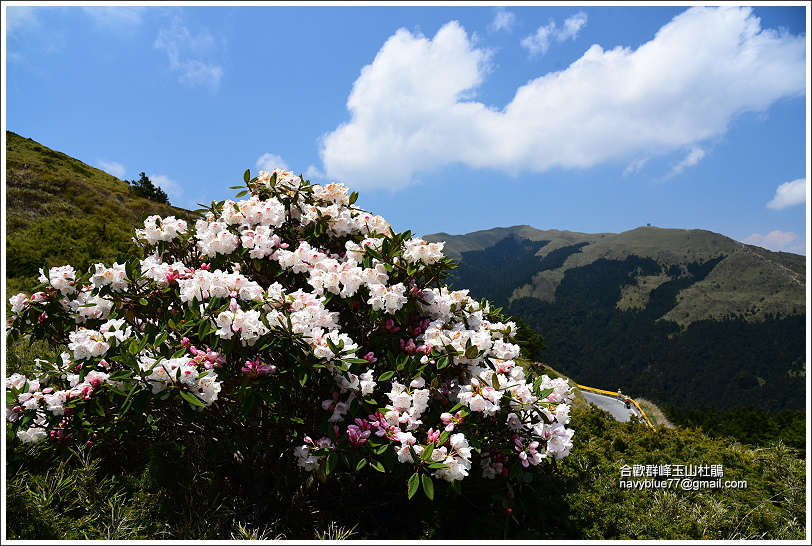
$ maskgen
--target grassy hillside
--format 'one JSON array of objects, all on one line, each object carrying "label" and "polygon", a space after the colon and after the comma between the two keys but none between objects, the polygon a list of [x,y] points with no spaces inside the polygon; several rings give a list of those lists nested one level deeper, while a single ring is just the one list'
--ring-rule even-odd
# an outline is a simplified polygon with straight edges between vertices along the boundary
[{"label": "grassy hillside", "polygon": [[6,131],[6,169],[21,170],[36,172],[51,178],[82,181],[96,187],[114,191],[124,195],[129,193],[128,184],[105,172],[90,166],[61,152],[52,150],[29,138],[25,138],[10,131]]},{"label": "grassy hillside", "polygon": [[111,265],[127,246],[136,227],[150,214],[171,215],[191,219],[193,215],[188,211],[131,195],[128,184],[111,175],[34,141],[6,131],[6,250],[7,254],[6,284],[8,292],[30,291],[35,284],[39,268],[69,264],[84,271],[94,263],[101,262]]}]

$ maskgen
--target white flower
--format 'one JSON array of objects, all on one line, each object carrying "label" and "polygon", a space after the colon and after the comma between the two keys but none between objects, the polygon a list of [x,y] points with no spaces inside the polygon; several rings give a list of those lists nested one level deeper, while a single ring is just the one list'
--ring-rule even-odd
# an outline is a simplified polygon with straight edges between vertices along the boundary
[{"label": "white flower", "polygon": [[372,394],[375,387],[376,383],[373,378],[372,370],[368,370],[367,372],[363,373],[359,376],[360,380],[360,390],[363,395],[368,395]]},{"label": "white flower", "polygon": [[521,429],[523,424],[521,420],[516,413],[509,413],[507,417],[507,421],[506,423],[508,427],[512,430],[517,431]]},{"label": "white flower", "polygon": [[38,279],[42,282],[48,282],[54,289],[59,290],[62,295],[68,295],[77,292],[74,287],[75,281],[75,271],[73,267],[69,265],[64,266],[51,268],[50,267],[47,278],[41,268],[40,275]]},{"label": "white flower", "polygon": [[100,263],[94,264],[94,274],[90,277],[91,284],[95,287],[110,285],[114,291],[121,291],[126,289],[128,285],[128,279],[126,274],[125,265],[116,263],[110,269]]},{"label": "white flower", "polygon": [[22,430],[17,431],[17,437],[24,443],[36,443],[43,439],[47,436],[47,432],[42,428],[35,427],[31,427],[24,431]]},{"label": "white flower", "polygon": [[555,420],[562,424],[568,424],[570,420],[569,412],[571,407],[567,404],[559,404],[555,410]]},{"label": "white flower", "polygon": [[405,242],[405,249],[403,256],[408,262],[413,263],[422,262],[426,264],[431,264],[442,260],[444,257],[442,250],[445,243],[441,242],[435,243],[430,243],[420,238],[413,238]]},{"label": "white flower", "polygon": [[106,353],[110,346],[106,341],[105,336],[100,332],[88,329],[81,328],[69,334],[70,343],[68,344],[68,348],[73,351],[73,356],[75,360],[79,360],[101,356]]},{"label": "white flower", "polygon": [[6,378],[6,390],[15,389],[21,389],[25,384],[27,380],[26,376],[18,373],[14,373]]},{"label": "white flower", "polygon": [[136,239],[145,241],[149,244],[154,244],[160,241],[171,241],[186,232],[188,226],[184,220],[170,216],[164,219],[157,215],[152,215],[147,218],[144,223],[144,229],[136,229]]},{"label": "white flower", "polygon": [[28,296],[24,293],[18,293],[18,294],[9,298],[9,302],[11,305],[11,310],[12,314],[17,315],[29,307]]},{"label": "white flower", "polygon": [[231,339],[236,332],[243,345],[253,346],[260,336],[267,334],[270,330],[260,321],[260,312],[256,310],[244,311],[238,308],[236,311],[224,311],[219,314],[216,320],[216,324],[219,328],[216,332],[219,337],[226,339]]},{"label": "white flower", "polygon": [[114,338],[120,342],[122,342],[131,336],[131,329],[124,319],[111,319],[100,326],[100,331],[106,340]]},{"label": "white flower", "polygon": [[446,458],[443,462],[449,468],[439,469],[434,473],[435,477],[441,478],[450,481],[460,480],[467,476],[471,466],[471,448],[465,436],[461,433],[451,435],[449,439],[450,445],[450,449]]}]

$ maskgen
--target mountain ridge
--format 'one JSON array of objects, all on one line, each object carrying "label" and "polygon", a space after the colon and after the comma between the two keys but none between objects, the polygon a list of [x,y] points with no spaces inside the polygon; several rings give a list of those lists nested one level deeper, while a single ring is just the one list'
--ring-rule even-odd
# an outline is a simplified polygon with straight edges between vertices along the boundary
[{"label": "mountain ridge", "polygon": [[[534,254],[542,261],[554,252],[581,244],[577,252],[572,252],[559,267],[537,271],[530,282],[514,288],[506,304],[523,297],[530,297],[551,303],[555,303],[555,292],[568,270],[589,265],[600,259],[623,260],[632,255],[652,259],[671,274],[641,275],[625,286],[623,296],[617,303],[621,309],[645,306],[651,291],[678,274],[673,267],[680,267],[679,275],[686,275],[686,263],[702,263],[723,257],[705,279],[681,291],[678,305],[661,318],[686,326],[697,320],[722,318],[729,315],[745,315],[750,320],[759,320],[768,314],[803,314],[805,298],[805,256],[771,251],[739,242],[720,234],[705,230],[643,226],[619,233],[600,233],[592,234],[560,230],[540,230],[527,225],[478,231],[463,235],[451,235],[443,232],[424,236],[427,241],[436,242],[445,241],[445,254],[458,262],[463,261],[463,253],[488,250],[507,237],[518,237],[535,242],[548,241]],[[757,311],[748,295],[757,293]]]},{"label": "mountain ridge", "polygon": [[453,236],[442,233],[423,237],[430,242],[444,241],[448,256],[458,258],[449,280],[452,290],[467,289],[474,299],[486,298],[542,336],[547,348],[540,358],[580,383],[623,391],[676,407],[689,408],[705,404],[721,409],[752,405],[772,411],[805,408],[806,344],[806,257],[749,246],[711,231],[641,227],[618,234],[588,234],[557,230],[540,230],[524,225]]}]

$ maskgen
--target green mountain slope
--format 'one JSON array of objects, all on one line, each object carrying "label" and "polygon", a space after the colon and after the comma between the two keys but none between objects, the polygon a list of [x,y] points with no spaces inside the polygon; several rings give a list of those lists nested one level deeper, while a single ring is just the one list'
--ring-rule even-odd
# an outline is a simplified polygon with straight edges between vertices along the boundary
[{"label": "green mountain slope", "polygon": [[528,226],[517,226],[509,228],[497,228],[464,235],[433,234],[424,238],[431,241],[445,241],[445,254],[458,261],[469,262],[475,258],[472,252],[498,249],[509,238],[545,243],[529,258],[535,271],[531,279],[520,285],[511,286],[509,301],[529,297],[553,303],[557,289],[568,270],[587,266],[601,259],[621,261],[632,255],[654,260],[661,268],[655,275],[633,274],[625,285],[616,304],[620,310],[645,307],[653,290],[669,280],[687,275],[687,264],[723,258],[706,277],[680,291],[677,304],[661,317],[685,326],[697,320],[718,319],[730,316],[745,315],[750,320],[759,320],[768,314],[799,314],[805,311],[805,258],[800,255],[770,251],[741,243],[709,231],[642,227],[618,234],[607,233],[591,234],[553,230],[538,230]]},{"label": "green mountain slope", "polygon": [[431,241],[446,241],[446,254],[460,261],[452,280],[454,289],[469,289],[473,297],[490,299],[543,335],[549,348],[544,358],[582,384],[624,391],[680,407],[708,404],[721,408],[752,405],[775,411],[786,408],[801,408],[805,401],[805,257],[792,254],[778,253],[743,244],[709,231],[643,227],[618,234],[588,234],[517,226],[454,236],[442,233],[424,237]]},{"label": "green mountain slope", "polygon": [[84,271],[94,263],[101,262],[111,265],[126,247],[135,229],[149,214],[172,215],[190,220],[193,216],[191,212],[134,196],[126,182],[37,142],[6,130],[5,200],[6,214],[6,284],[8,292],[29,291],[36,283],[39,268],[69,264]]}]

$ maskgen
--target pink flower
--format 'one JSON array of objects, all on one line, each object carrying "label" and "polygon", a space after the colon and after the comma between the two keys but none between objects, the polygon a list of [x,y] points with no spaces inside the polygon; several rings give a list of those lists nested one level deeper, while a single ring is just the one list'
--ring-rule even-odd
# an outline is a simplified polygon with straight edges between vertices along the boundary
[{"label": "pink flower", "polygon": [[347,427],[347,432],[349,441],[353,445],[360,445],[366,442],[371,434],[371,430],[365,430],[361,429],[358,425],[352,424]]},{"label": "pink flower", "polygon": [[255,378],[265,374],[273,373],[278,369],[273,365],[262,365],[258,359],[253,361],[246,361],[245,366],[241,368],[242,372],[252,378]]},{"label": "pink flower", "polygon": [[408,354],[412,355],[416,352],[417,348],[415,344],[413,339],[410,338],[406,343],[402,338],[400,341],[400,345],[402,350]]},{"label": "pink flower", "polygon": [[441,414],[440,418],[444,425],[446,425],[445,430],[449,432],[454,430],[455,425],[464,423],[465,419],[458,411],[453,417],[450,413],[445,413]]},{"label": "pink flower", "polygon": [[384,329],[391,333],[392,333],[396,332],[400,330],[400,327],[396,326],[393,319],[388,319],[385,323],[384,325]]},{"label": "pink flower", "polygon": [[64,429],[56,429],[58,430],[53,430],[49,433],[49,437],[60,442],[63,442],[68,440],[72,437],[72,433],[66,433]]},{"label": "pink flower", "polygon": [[362,358],[366,360],[371,364],[377,362],[378,360],[375,356],[373,352],[370,351],[365,355]]},{"label": "pink flower", "polygon": [[395,440],[400,432],[400,428],[389,423],[384,415],[380,411],[376,411],[376,413],[369,415],[369,424],[376,429],[375,434],[380,437],[385,437],[391,440]]}]

